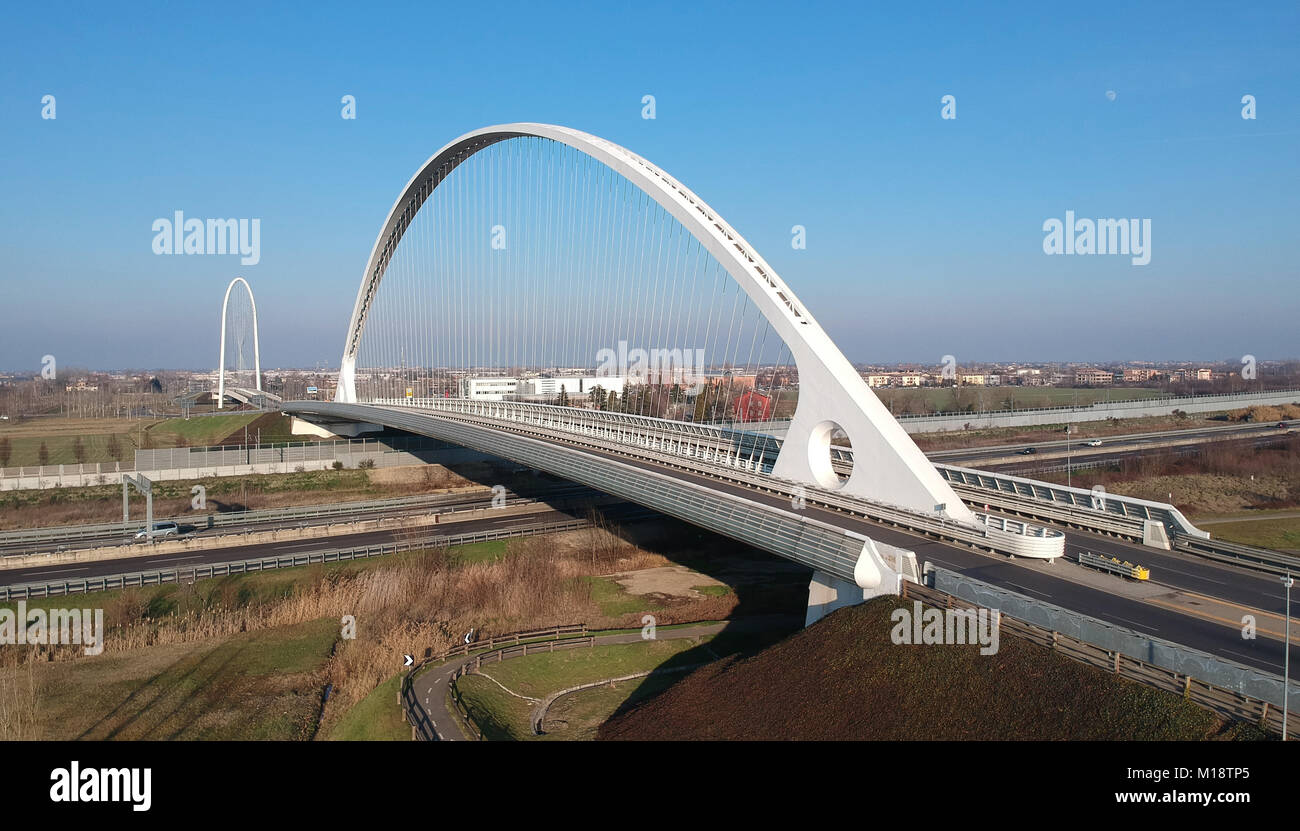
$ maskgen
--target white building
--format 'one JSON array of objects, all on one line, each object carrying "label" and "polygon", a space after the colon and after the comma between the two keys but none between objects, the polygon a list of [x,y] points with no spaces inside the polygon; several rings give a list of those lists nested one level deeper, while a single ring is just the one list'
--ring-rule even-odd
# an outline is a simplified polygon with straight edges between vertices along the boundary
[{"label": "white building", "polygon": [[558,395],[562,390],[570,397],[589,395],[592,389],[598,386],[609,392],[623,393],[626,381],[624,376],[564,376],[562,377],[538,377],[520,381],[515,393],[520,396],[529,396],[552,397]]},{"label": "white building", "polygon": [[507,397],[515,394],[520,384],[519,378],[485,377],[470,378],[460,378],[460,397],[476,400],[501,401]]},{"label": "white building", "polygon": [[523,379],[511,377],[469,377],[460,379],[460,397],[482,401],[499,401],[515,399],[553,398],[563,390],[570,398],[588,396],[594,387],[600,386],[607,392],[623,393],[627,378],[620,376],[562,376],[558,377],[536,377]]}]

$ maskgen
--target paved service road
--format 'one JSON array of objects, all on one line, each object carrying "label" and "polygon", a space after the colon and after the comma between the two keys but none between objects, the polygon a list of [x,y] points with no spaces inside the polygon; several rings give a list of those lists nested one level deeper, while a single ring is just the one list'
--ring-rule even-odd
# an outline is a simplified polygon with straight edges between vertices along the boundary
[{"label": "paved service road", "polygon": [[[445,663],[425,671],[414,679],[414,690],[420,703],[426,711],[439,738],[445,741],[469,740],[473,738],[465,734],[458,715],[453,714],[449,701],[451,677],[462,667],[474,661],[474,655],[456,657]],[[762,630],[795,625],[802,622],[786,616],[755,616],[757,617],[670,629],[658,629],[656,640],[673,640],[714,635],[726,630],[730,632]],[[631,644],[644,640],[639,632],[595,636],[594,645]]]}]

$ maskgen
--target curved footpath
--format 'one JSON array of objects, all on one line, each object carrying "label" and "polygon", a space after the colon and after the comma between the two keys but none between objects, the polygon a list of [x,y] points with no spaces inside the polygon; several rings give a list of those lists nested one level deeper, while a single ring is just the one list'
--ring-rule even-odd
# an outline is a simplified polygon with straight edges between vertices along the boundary
[{"label": "curved footpath", "polygon": [[[448,705],[450,680],[461,667],[474,661],[476,654],[454,658],[421,674],[413,680],[414,691],[420,704],[424,709],[439,739],[445,741],[469,740],[458,717],[454,715]],[[670,640],[692,638],[717,634],[723,631],[758,631],[784,624],[789,625],[789,616],[761,616],[717,623],[690,625],[672,629],[658,629],[656,640]],[[642,640],[640,631],[594,636],[593,646],[638,643]]]}]

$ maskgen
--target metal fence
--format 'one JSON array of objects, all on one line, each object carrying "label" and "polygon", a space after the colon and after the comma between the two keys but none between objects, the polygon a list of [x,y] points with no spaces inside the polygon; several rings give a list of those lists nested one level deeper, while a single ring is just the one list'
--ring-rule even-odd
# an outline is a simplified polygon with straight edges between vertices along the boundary
[{"label": "metal fence", "polygon": [[367,438],[346,440],[252,444],[245,446],[204,446],[135,450],[135,468],[141,471],[171,469],[185,469],[257,464],[291,464],[305,462],[343,460],[358,456],[367,458],[389,454],[405,455],[458,448],[445,442],[425,437],[395,437],[381,439]]}]

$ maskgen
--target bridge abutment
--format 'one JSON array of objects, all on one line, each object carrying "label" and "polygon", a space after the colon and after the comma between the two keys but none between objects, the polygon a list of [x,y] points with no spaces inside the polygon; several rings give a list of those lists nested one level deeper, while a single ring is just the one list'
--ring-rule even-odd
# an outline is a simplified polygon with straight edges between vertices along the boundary
[{"label": "bridge abutment", "polygon": [[821,570],[815,570],[810,581],[805,626],[809,626],[837,609],[858,604],[879,596],[900,594],[903,579],[919,582],[920,576],[914,552],[863,537],[863,549],[854,570],[854,580],[848,580]]}]

